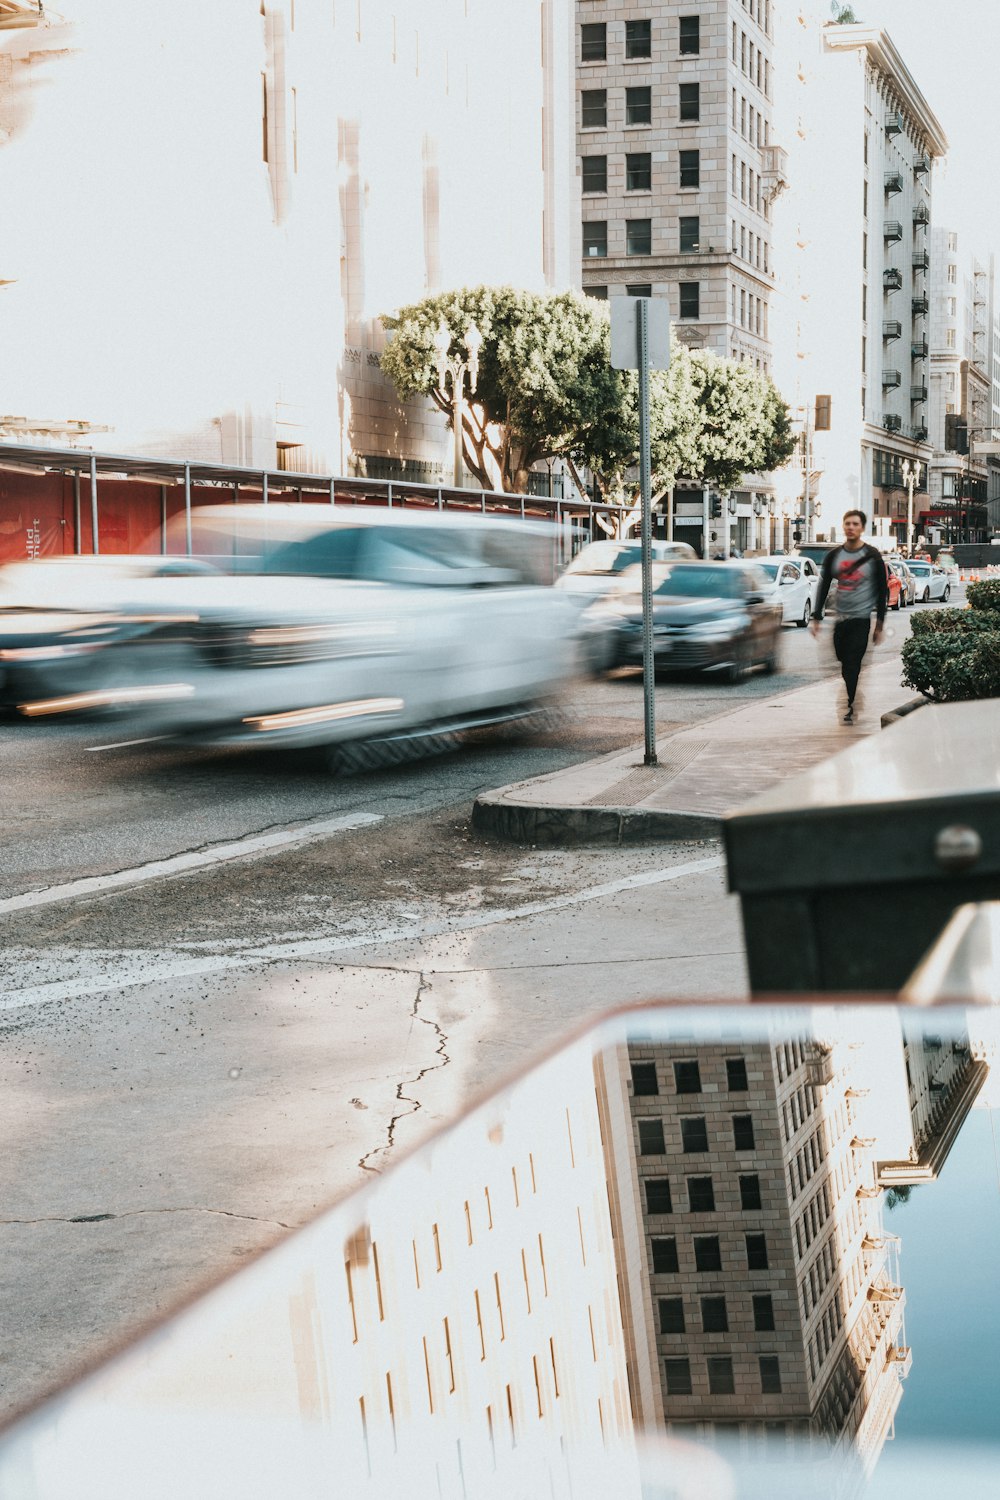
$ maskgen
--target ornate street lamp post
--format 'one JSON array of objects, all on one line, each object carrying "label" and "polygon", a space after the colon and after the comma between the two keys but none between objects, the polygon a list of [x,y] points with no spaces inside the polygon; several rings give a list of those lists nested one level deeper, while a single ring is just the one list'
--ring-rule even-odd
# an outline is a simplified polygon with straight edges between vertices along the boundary
[{"label": "ornate street lamp post", "polygon": [[904,457],[901,468],[902,477],[908,493],[907,522],[907,557],[913,558],[913,503],[915,486],[919,484],[922,467],[921,461],[912,461]]},{"label": "ornate street lamp post", "polygon": [[434,338],[436,368],[441,389],[445,391],[448,374],[452,383],[452,415],[454,439],[454,462],[453,483],[456,488],[461,487],[463,478],[463,419],[465,396],[465,380],[468,375],[470,396],[475,393],[477,385],[479,358],[483,337],[474,322],[470,321],[464,337],[464,353],[451,355],[451,334],[443,320],[439,325]]}]

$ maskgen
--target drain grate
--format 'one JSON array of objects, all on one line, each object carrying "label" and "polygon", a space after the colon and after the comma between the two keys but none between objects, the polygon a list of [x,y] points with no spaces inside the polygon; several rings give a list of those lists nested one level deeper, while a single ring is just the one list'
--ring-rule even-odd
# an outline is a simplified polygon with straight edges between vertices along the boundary
[{"label": "drain grate", "polygon": [[632,769],[619,780],[587,800],[585,805],[632,806],[661,790],[675,777],[688,767],[707,746],[708,741],[688,741],[682,745],[670,746],[655,767],[640,766]]}]

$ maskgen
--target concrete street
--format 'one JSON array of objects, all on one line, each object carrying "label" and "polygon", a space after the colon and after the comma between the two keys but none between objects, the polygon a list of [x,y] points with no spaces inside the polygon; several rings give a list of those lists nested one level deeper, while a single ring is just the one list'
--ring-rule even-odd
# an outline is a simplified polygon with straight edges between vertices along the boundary
[{"label": "concrete street", "polygon": [[[305,760],[180,755],[155,745],[96,750],[129,738],[115,723],[2,726],[0,766],[8,792],[0,918],[4,925],[0,1113],[5,1141],[0,1246],[4,1274],[0,1413],[23,1406],[65,1372],[294,1227],[565,1032],[610,1006],[641,998],[742,999],[746,993],[738,905],[725,892],[721,850],[714,840],[591,850],[517,848],[477,837],[468,822],[478,792],[580,762],[642,739],[641,682],[628,674],[580,687],[568,727],[522,743],[512,736],[483,736],[452,757],[338,782]],[[728,688],[707,681],[659,685],[659,732],[712,722],[826,679],[831,662],[804,631],[784,631],[786,673]],[[895,615],[880,660],[888,664],[908,630],[907,615]],[[148,866],[195,851],[199,859],[149,870]],[[829,679],[829,715],[836,722],[837,685]]]}]

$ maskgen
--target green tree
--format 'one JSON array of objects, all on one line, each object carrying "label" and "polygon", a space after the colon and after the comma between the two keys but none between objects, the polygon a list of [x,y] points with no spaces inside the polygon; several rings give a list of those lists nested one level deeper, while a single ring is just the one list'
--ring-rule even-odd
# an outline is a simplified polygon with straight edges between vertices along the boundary
[{"label": "green tree", "polygon": [[391,337],[380,364],[403,397],[424,393],[450,418],[453,412],[450,384],[440,384],[434,339],[441,323],[450,331],[452,352],[461,354],[468,325],[473,321],[483,338],[475,397],[463,405],[463,450],[468,467],[482,486],[523,494],[532,464],[548,457],[589,454],[593,446],[606,449],[623,426],[623,385],[621,375],[610,368],[608,313],[600,304],[577,293],[539,294],[510,287],[478,286],[431,296],[380,320]]},{"label": "green tree", "polygon": [[695,351],[690,355],[698,416],[697,455],[689,474],[720,490],[732,490],[748,473],[765,473],[784,465],[796,447],[787,407],[769,378],[745,364],[720,358],[706,351]]}]

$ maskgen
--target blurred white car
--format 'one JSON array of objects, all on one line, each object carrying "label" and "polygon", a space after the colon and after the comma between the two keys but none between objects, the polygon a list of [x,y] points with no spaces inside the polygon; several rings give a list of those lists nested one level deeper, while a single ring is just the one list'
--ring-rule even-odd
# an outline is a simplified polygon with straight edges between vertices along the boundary
[{"label": "blurred white car", "polygon": [[[556,587],[572,596],[583,606],[616,591],[626,570],[641,562],[641,543],[637,538],[623,540],[602,540],[586,544],[556,580]],[[688,543],[656,540],[651,543],[652,558],[657,562],[695,560],[698,555]]]},{"label": "blurred white car", "polygon": [[[523,717],[554,698],[581,665],[580,612],[550,584],[559,531],[545,523],[476,516],[277,504],[200,507],[192,516],[193,554],[213,568],[201,576],[148,579],[142,592],[148,631],[104,652],[115,683],[109,702],[141,719],[143,730],[207,742],[251,742],[263,746],[363,740],[412,740]],[[24,703],[29,716],[79,710],[81,694],[62,699]],[[100,686],[87,694],[89,706],[101,706]]]},{"label": "blurred white car", "polygon": [[791,557],[779,556],[753,558],[754,565],[766,575],[768,582],[767,601],[782,606],[782,624],[793,624],[803,628],[808,625],[819,582],[819,573],[812,559],[799,556]]},{"label": "blurred white car", "polygon": [[949,600],[951,591],[951,581],[948,573],[934,564],[918,560],[908,561],[907,566],[914,578],[917,601],[926,603],[932,600]]}]

